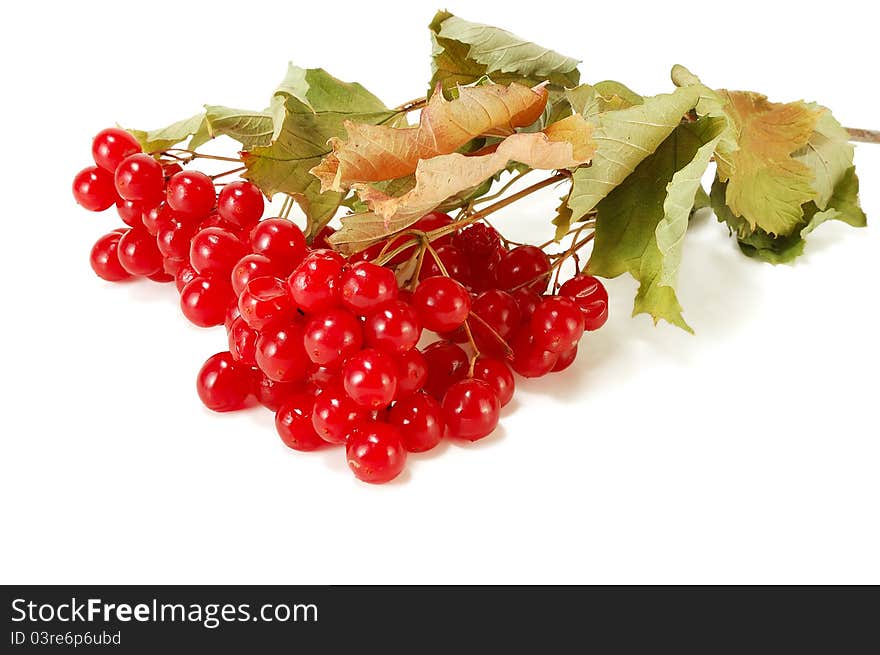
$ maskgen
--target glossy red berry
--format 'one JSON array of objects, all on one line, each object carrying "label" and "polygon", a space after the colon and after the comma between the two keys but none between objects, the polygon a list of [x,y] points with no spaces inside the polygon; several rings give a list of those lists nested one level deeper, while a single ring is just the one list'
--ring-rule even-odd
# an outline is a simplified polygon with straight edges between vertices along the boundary
[{"label": "glossy red berry", "polygon": [[334,234],[336,230],[327,224],[315,235],[312,241],[312,248],[317,249],[332,249],[332,245],[328,239]]},{"label": "glossy red berry", "polygon": [[457,344],[446,341],[437,341],[425,348],[422,353],[427,365],[427,378],[424,384],[424,390],[438,400],[442,400],[446,391],[451,385],[465,377],[468,371],[469,362],[466,353]]},{"label": "glossy red berry", "polygon": [[546,289],[549,278],[550,264],[548,257],[543,251],[534,246],[527,245],[517,247],[504,254],[496,270],[496,279],[499,288],[510,291],[522,286],[530,289],[540,294]]},{"label": "glossy red berry", "polygon": [[181,217],[177,214],[165,203],[162,202],[143,211],[141,218],[141,225],[150,234],[154,237],[158,235],[159,231],[173,221],[182,221]]},{"label": "glossy red berry", "polygon": [[199,275],[189,264],[184,264],[175,274],[175,282],[178,293],[181,293],[184,287]]},{"label": "glossy red berry", "polygon": [[188,261],[184,259],[173,258],[167,257],[163,257],[163,269],[164,273],[170,276],[169,281],[176,281],[178,271],[185,266],[188,266]]},{"label": "glossy red berry", "polygon": [[[118,214],[123,222],[130,227],[143,227],[142,219],[144,208],[143,203],[123,199],[117,196],[115,203]],[[115,196],[115,186],[113,191]]]},{"label": "glossy red berry", "polygon": [[354,355],[360,350],[363,340],[361,323],[352,313],[340,308],[332,308],[312,315],[306,323],[304,334],[304,345],[307,353],[312,362],[319,365],[334,368],[341,366],[348,358]]},{"label": "glossy red berry", "polygon": [[317,433],[312,423],[312,412],[314,405],[314,395],[306,391],[299,391],[284,401],[276,412],[275,423],[276,429],[284,444],[295,450],[304,451],[311,451],[328,444]]},{"label": "glossy red berry", "polygon": [[248,325],[241,316],[233,320],[228,330],[228,341],[229,351],[233,359],[237,362],[252,367],[256,367],[256,344],[259,333]]},{"label": "glossy red berry", "polygon": [[514,371],[526,378],[541,377],[551,372],[558,359],[558,355],[536,346],[531,332],[528,326],[524,326],[515,332],[510,342],[514,355],[511,361],[511,365]]},{"label": "glossy red berry", "polygon": [[447,390],[442,403],[444,417],[449,437],[474,441],[486,437],[494,430],[498,423],[500,412],[500,402],[491,386],[483,380],[468,378],[455,383]]},{"label": "glossy red berry", "polygon": [[124,158],[115,171],[115,188],[120,197],[128,200],[157,203],[163,196],[165,180],[162,165],[152,157],[143,153],[136,153]]},{"label": "glossy red berry", "polygon": [[112,175],[106,171],[95,166],[90,166],[80,171],[74,178],[72,189],[76,202],[87,210],[97,212],[105,210],[116,203],[117,197]]},{"label": "glossy red berry", "polygon": [[[259,403],[274,412],[277,412],[283,403],[297,393],[311,390],[300,382],[279,382],[272,380],[261,373],[257,373],[258,379],[256,383],[254,392]],[[311,394],[312,398],[312,402],[314,402],[314,394]]]},{"label": "glossy red berry", "polygon": [[576,359],[578,351],[578,346],[576,343],[574,346],[558,355],[557,360],[551,372],[559,372],[568,368]]},{"label": "glossy red berry", "polygon": [[421,336],[422,328],[416,313],[412,306],[402,301],[392,301],[366,316],[363,327],[365,343],[370,347],[393,354],[403,353],[413,348],[418,342]]},{"label": "glossy red berry", "polygon": [[307,250],[305,238],[302,232],[295,224],[288,220],[280,218],[270,218],[257,223],[250,232],[250,241],[253,252],[264,255],[274,262],[285,275],[298,266],[303,259]]},{"label": "glossy red berry", "polygon": [[467,318],[471,304],[470,296],[465,288],[457,281],[444,277],[433,277],[422,280],[413,295],[412,303],[424,328],[437,332],[451,331],[462,325]]},{"label": "glossy red berry", "polygon": [[499,401],[501,408],[505,406],[513,399],[515,388],[515,382],[513,374],[507,364],[503,360],[484,357],[480,357],[475,361],[473,377],[488,383],[495,393]]},{"label": "glossy red berry", "polygon": [[155,236],[158,248],[164,257],[175,259],[184,259],[189,260],[191,242],[195,233],[195,227],[175,217],[160,224]]},{"label": "glossy red berry", "polygon": [[227,308],[234,297],[231,286],[225,279],[214,276],[197,276],[184,286],[180,293],[180,304],[182,312],[189,321],[200,327],[209,327],[224,324]]},{"label": "glossy red berry", "polygon": [[331,383],[319,392],[315,399],[312,417],[313,426],[321,438],[330,443],[339,444],[344,443],[350,431],[360,423],[367,420],[369,416],[368,411],[358,405],[348,396],[338,378],[335,383]]},{"label": "glossy red berry", "polygon": [[233,268],[247,252],[247,246],[234,234],[221,228],[213,227],[200,230],[193,236],[190,246],[189,257],[191,265],[201,274],[213,273],[229,276]]},{"label": "glossy red berry", "polygon": [[[431,212],[421,218],[409,228],[426,232],[450,225],[453,221],[449,215],[442,212]],[[405,262],[414,255],[417,246],[413,245],[394,256],[389,263],[393,265]],[[413,239],[409,234],[394,239],[385,251],[390,253]],[[432,246],[436,249],[452,243],[452,235],[448,234],[432,241]],[[381,242],[372,248],[376,249],[369,259],[373,259],[387,242]]]},{"label": "glossy red berry", "polygon": [[330,308],[339,304],[339,279],[346,261],[336,252],[325,250],[317,250],[310,253],[294,271],[288,279],[287,284],[295,304],[305,312],[314,312]]},{"label": "glossy red berry", "polygon": [[164,260],[163,262],[163,269],[153,274],[146,276],[148,280],[158,283],[170,283],[174,281],[174,275],[169,273],[164,270]]},{"label": "glossy red berry", "polygon": [[250,280],[238,297],[238,307],[242,317],[250,327],[256,330],[262,330],[271,323],[288,322],[296,316],[296,309],[289,295],[285,282],[279,278],[269,277],[258,277]]},{"label": "glossy red berry", "polygon": [[389,269],[367,262],[358,262],[342,272],[339,281],[340,302],[349,310],[361,316],[365,315],[379,308],[397,297],[398,289],[394,273]]},{"label": "glossy red berry", "polygon": [[303,329],[301,325],[293,323],[279,325],[273,324],[263,329],[257,341],[256,361],[259,367],[267,377],[280,382],[291,382],[305,379],[311,363],[307,356],[303,344]]},{"label": "glossy red berry", "polygon": [[345,390],[349,397],[360,406],[373,410],[381,409],[388,406],[396,396],[398,383],[396,363],[391,356],[373,349],[365,349],[350,358],[345,364],[342,377]]},{"label": "glossy red berry", "polygon": [[608,319],[608,296],[607,291],[601,281],[591,275],[577,275],[564,283],[559,290],[559,295],[567,297],[573,300],[581,310],[584,320],[584,329],[588,331],[598,330]]},{"label": "glossy red berry", "polygon": [[92,142],[92,155],[97,166],[112,174],[123,160],[130,155],[141,152],[142,148],[134,136],[125,130],[118,128],[107,128],[97,133]]},{"label": "glossy red berry", "polygon": [[346,444],[346,455],[348,464],[356,477],[362,481],[375,484],[386,483],[398,476],[403,470],[406,460],[406,452],[398,429],[391,425],[374,421],[361,424],[351,432]]},{"label": "glossy red berry", "polygon": [[401,396],[420,390],[426,383],[428,376],[428,366],[424,356],[416,347],[406,352],[398,355],[395,358],[397,367],[398,387],[398,395]]},{"label": "glossy red berry", "polygon": [[[470,278],[470,263],[464,254],[457,248],[451,245],[446,245],[436,248],[437,256],[449,276],[463,284],[469,284]],[[419,277],[420,281],[433,276],[439,276],[443,274],[434,256],[426,256]]]},{"label": "glossy red berry", "polygon": [[161,271],[163,266],[163,258],[156,244],[156,240],[143,229],[132,228],[126,231],[121,237],[117,249],[119,261],[124,269],[133,275],[148,276]]},{"label": "glossy red berry", "polygon": [[519,308],[521,321],[525,322],[529,320],[537,307],[542,302],[542,296],[528,288],[523,287],[510,293],[516,301]]},{"label": "glossy red berry", "polygon": [[241,258],[232,269],[231,278],[232,287],[236,295],[240,295],[250,280],[260,277],[275,277],[278,273],[277,267],[268,258],[263,255],[257,254],[248,254]]},{"label": "glossy red berry", "polygon": [[500,247],[485,257],[476,257],[469,260],[470,268],[470,287],[474,292],[478,292],[497,288],[496,271],[501,260],[507,252],[506,248]]},{"label": "glossy red berry", "polygon": [[238,180],[227,184],[221,189],[217,199],[217,210],[220,217],[245,229],[250,229],[261,219],[264,209],[264,196],[257,186],[248,181]]},{"label": "glossy red berry", "polygon": [[253,381],[250,369],[236,363],[232,358],[229,352],[221,352],[210,357],[200,369],[197,379],[197,392],[204,405],[214,411],[222,412],[236,410],[244,407],[253,389]]},{"label": "glossy red berry", "polygon": [[496,289],[486,291],[478,295],[473,301],[470,312],[471,319],[469,323],[474,339],[481,353],[505,356],[506,352],[505,344],[507,340],[521,322],[521,315],[519,306],[514,296],[507,292]]},{"label": "glossy red berry", "polygon": [[120,232],[112,232],[100,237],[91,250],[90,255],[90,264],[94,272],[101,278],[107,281],[116,282],[128,279],[133,276],[121,266],[118,255],[118,244],[122,236]]},{"label": "glossy red berry", "polygon": [[530,328],[535,346],[544,350],[559,354],[570,349],[578,343],[584,331],[584,323],[581,311],[573,301],[567,298],[558,296],[551,296],[543,299],[534,312],[530,319]]},{"label": "glossy red berry", "polygon": [[207,216],[214,206],[217,197],[212,179],[207,175],[198,171],[184,171],[174,173],[168,180],[166,190],[166,202],[174,210],[182,214],[195,217]]},{"label": "glossy red berry", "polygon": [[444,434],[445,428],[443,413],[440,403],[430,396],[422,392],[405,395],[391,407],[388,414],[388,423],[397,427],[404,446],[408,452],[425,452],[435,447],[441,440]]},{"label": "glossy red berry", "polygon": [[453,243],[465,256],[469,260],[476,260],[490,258],[501,246],[500,236],[496,230],[490,226],[483,223],[475,223],[457,232],[453,238]]}]

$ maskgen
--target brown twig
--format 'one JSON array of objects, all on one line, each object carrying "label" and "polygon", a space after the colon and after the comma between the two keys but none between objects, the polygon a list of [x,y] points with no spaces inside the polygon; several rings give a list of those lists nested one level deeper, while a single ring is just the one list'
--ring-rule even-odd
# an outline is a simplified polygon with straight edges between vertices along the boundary
[{"label": "brown twig", "polygon": [[864,129],[862,128],[845,128],[849,136],[850,141],[875,144],[880,144],[880,131]]}]

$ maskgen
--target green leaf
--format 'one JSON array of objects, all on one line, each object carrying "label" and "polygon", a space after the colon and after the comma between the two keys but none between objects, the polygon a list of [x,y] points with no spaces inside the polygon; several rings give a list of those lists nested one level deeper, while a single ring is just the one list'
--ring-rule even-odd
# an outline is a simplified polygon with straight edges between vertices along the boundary
[{"label": "green leaf", "polygon": [[342,82],[321,69],[304,69],[290,65],[287,75],[279,87],[273,100],[272,113],[274,138],[270,144],[254,147],[243,156],[247,169],[243,176],[256,184],[270,197],[279,192],[290,194],[300,205],[308,218],[307,235],[313,235],[331,220],[345,195],[337,192],[321,193],[319,180],[308,172],[331,150],[327,143],[330,138],[343,136],[345,120],[377,124],[391,120],[397,115],[359,84]]},{"label": "green leaf", "polygon": [[694,107],[699,96],[698,90],[693,88],[681,88],[670,94],[664,94],[646,98],[643,103],[626,109],[610,111],[598,114],[594,120],[598,123],[593,138],[598,147],[591,166],[577,168],[573,174],[572,190],[569,203],[574,219],[579,219],[591,211],[616,187],[623,182],[644,159],[650,156],[680,123],[683,116]]},{"label": "green leaf", "polygon": [[595,85],[583,84],[573,88],[565,90],[564,97],[570,107],[574,112],[579,113],[588,118],[595,116],[604,112],[625,109],[642,103],[645,98],[628,89],[625,85],[611,81],[604,81]]},{"label": "green leaf", "polygon": [[568,197],[567,195],[560,198],[560,204],[556,210],[556,215],[551,222],[556,226],[554,238],[557,243],[564,238],[571,228],[572,218],[572,214],[571,210],[568,206]]},{"label": "green leaf", "polygon": [[828,109],[815,104],[808,104],[810,108],[821,113],[806,147],[793,154],[793,158],[807,165],[814,173],[813,187],[816,193],[815,203],[823,211],[828,205],[836,187],[853,164],[854,148],[850,143],[848,133],[834,117]]},{"label": "green leaf", "polygon": [[677,124],[669,136],[654,148],[654,152],[642,160],[631,174],[598,203],[594,248],[588,267],[591,273],[605,277],[615,277],[627,272],[640,281],[633,314],[648,313],[657,321],[663,319],[688,331],[692,331],[685,321],[673,286],[681,258],[682,241],[702,173],[706,168],[724,123],[707,117],[694,123]]},{"label": "green leaf", "polygon": [[845,173],[831,195],[825,210],[820,210],[815,202],[806,203],[803,208],[803,217],[798,230],[789,235],[774,236],[759,228],[751,229],[747,222],[733,214],[726,203],[726,184],[716,179],[712,188],[711,201],[718,220],[727,224],[733,233],[737,235],[738,244],[743,253],[750,257],[774,264],[790,263],[804,252],[806,237],[823,223],[832,220],[839,220],[855,227],[864,227],[867,223],[866,218],[858,203],[859,182],[854,167],[850,167]]},{"label": "green leaf", "polygon": [[271,112],[236,109],[217,105],[206,105],[206,127],[209,138],[225,135],[239,142],[245,150],[271,143],[273,132],[273,120]]},{"label": "green leaf", "polygon": [[160,129],[145,131],[132,129],[128,130],[140,144],[144,152],[151,153],[169,149],[189,138],[204,129],[204,113],[200,113]]},{"label": "green leaf", "polygon": [[502,29],[466,21],[446,11],[439,11],[430,25],[432,44],[432,74],[429,96],[439,83],[444,90],[455,89],[456,86],[474,83],[482,77],[487,76],[497,83],[521,82],[531,85],[547,82],[557,90],[575,86],[579,83],[578,61],[523,39]]}]

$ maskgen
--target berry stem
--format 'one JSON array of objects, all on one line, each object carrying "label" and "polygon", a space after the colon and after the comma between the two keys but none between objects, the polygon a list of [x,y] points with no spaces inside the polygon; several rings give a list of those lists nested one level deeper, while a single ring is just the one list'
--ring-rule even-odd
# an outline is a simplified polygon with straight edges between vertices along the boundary
[{"label": "berry stem", "polygon": [[427,105],[427,97],[421,97],[409,101],[400,105],[392,110],[396,113],[406,113],[420,109]]},{"label": "berry stem", "polygon": [[210,176],[210,178],[213,180],[230,175],[238,173],[246,170],[246,166],[242,166],[220,173]]},{"label": "berry stem", "polygon": [[862,128],[844,128],[848,132],[850,141],[875,144],[880,144],[880,131],[864,129]]}]

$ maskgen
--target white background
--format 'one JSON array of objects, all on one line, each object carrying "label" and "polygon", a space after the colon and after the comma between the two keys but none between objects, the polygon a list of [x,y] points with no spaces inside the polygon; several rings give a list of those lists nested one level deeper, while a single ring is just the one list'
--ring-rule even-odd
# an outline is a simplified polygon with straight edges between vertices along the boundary
[{"label": "white background", "polygon": [[[203,359],[226,346],[223,331],[194,329],[179,314],[173,289],[147,283],[108,285],[93,276],[86,259],[93,240],[118,224],[114,214],[92,215],[73,204],[71,176],[90,161],[90,136],[109,124],[154,128],[196,112],[202,103],[262,108],[291,60],[364,84],[392,105],[423,94],[429,74],[427,25],[437,6],[433,3],[153,2],[147,3],[21,3],[9,8],[0,28],[3,69],[3,189],[2,454],[0,460],[0,581],[7,583],[477,583],[504,582],[675,583],[880,583],[880,449],[877,419],[879,229],[826,225],[811,236],[806,255],[792,267],[774,267],[745,259],[711,215],[697,221],[686,245],[679,295],[695,336],[630,315],[635,284],[624,278],[611,282],[612,316],[605,328],[585,339],[577,365],[562,375],[521,385],[496,435],[471,447],[444,445],[427,456],[413,457],[402,480],[380,488],[358,483],[348,471],[341,451],[299,454],[282,446],[265,409],[220,416],[202,408],[194,391],[194,376]],[[867,5],[842,1],[816,12],[804,3],[737,2],[688,8],[680,3],[538,3],[526,6],[508,2],[453,3],[449,9],[471,20],[496,24],[582,60],[583,80],[620,79],[644,94],[668,91],[670,65],[683,62],[712,86],[763,90],[779,101],[805,97],[829,105],[845,125],[880,128],[876,74],[876,21],[860,18]],[[544,241],[555,197],[549,193],[497,219],[513,235]],[[858,146],[856,157],[869,221],[880,217],[880,146]]]}]

